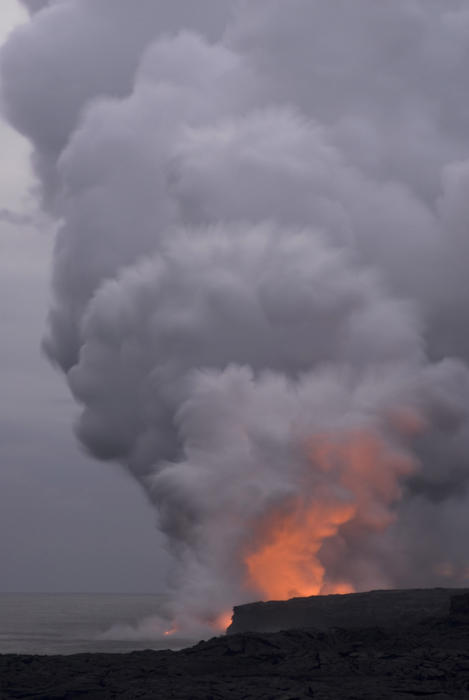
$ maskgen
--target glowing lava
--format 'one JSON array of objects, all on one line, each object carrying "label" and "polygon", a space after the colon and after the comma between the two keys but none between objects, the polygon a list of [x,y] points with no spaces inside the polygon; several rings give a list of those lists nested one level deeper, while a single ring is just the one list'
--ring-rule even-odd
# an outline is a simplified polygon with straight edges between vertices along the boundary
[{"label": "glowing lava", "polygon": [[308,596],[323,593],[349,593],[355,590],[352,581],[331,579],[321,560],[321,549],[326,541],[340,535],[342,526],[355,527],[365,534],[382,531],[394,520],[390,506],[400,497],[399,477],[412,471],[415,465],[409,457],[396,448],[391,448],[375,434],[362,431],[347,435],[338,440],[328,436],[317,437],[308,443],[308,467],[304,479],[303,494],[276,507],[260,524],[256,533],[255,545],[244,558],[249,585],[268,599],[285,599],[297,596]]}]

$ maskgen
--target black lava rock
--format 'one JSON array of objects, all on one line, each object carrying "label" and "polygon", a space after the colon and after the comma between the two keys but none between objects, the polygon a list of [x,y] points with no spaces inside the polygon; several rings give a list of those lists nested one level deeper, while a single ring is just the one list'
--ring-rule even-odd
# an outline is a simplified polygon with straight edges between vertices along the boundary
[{"label": "black lava rock", "polygon": [[70,656],[36,656],[8,655],[0,656],[0,700],[27,698],[36,700],[111,699],[247,700],[252,699],[273,700],[336,699],[345,700],[431,698],[435,700],[469,698],[469,625],[466,618],[468,595],[459,594],[448,600],[448,613],[416,621],[411,618],[393,625],[325,629],[302,628],[270,633],[248,632],[219,637],[178,652],[166,651],[149,651],[126,654],[82,654]]}]

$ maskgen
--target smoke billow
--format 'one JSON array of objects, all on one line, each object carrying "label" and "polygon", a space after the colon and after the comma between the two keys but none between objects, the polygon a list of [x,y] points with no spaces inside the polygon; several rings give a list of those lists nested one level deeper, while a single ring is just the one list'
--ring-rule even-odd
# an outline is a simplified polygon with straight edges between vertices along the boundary
[{"label": "smoke billow", "polygon": [[469,63],[469,12],[463,0],[331,0],[261,0],[139,1],[138,6],[125,0],[23,0],[32,19],[12,35],[1,54],[4,105],[10,122],[31,140],[45,209],[60,222],[55,251],[54,298],[45,345],[49,358],[61,368],[82,410],[77,436],[93,455],[123,464],[139,482],[153,505],[172,556],[170,620],[219,624],[230,605],[243,600],[402,585],[460,584],[469,577],[469,566],[463,533],[468,524],[469,383],[467,315],[469,236],[469,101],[465,87]]}]

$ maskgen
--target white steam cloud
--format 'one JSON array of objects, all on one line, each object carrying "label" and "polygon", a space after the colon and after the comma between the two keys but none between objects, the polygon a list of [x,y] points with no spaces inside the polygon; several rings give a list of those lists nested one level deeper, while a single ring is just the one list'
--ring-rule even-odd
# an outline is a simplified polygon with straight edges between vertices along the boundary
[{"label": "white steam cloud", "polygon": [[[53,0],[24,2],[32,12],[30,22],[13,34],[1,53],[4,104],[11,123],[31,140],[45,208],[61,222],[55,250],[54,299],[45,346],[50,359],[61,367],[83,412],[77,429],[80,440],[96,456],[122,463],[134,475],[156,507],[158,522],[173,555],[171,618],[212,622],[232,604],[263,595],[407,585],[460,584],[469,577],[464,531],[469,527],[467,484],[469,476],[469,335],[467,320],[469,237],[469,97],[465,86],[469,69],[469,10],[463,0],[255,0],[170,0]],[[277,582],[266,584],[261,569]],[[279,552],[287,570],[277,568]]]}]

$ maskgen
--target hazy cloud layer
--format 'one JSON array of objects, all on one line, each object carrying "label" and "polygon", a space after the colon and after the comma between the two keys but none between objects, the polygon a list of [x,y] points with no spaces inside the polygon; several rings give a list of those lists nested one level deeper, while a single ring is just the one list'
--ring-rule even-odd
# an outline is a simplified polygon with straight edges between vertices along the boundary
[{"label": "hazy cloud layer", "polygon": [[257,577],[258,549],[273,514],[311,529],[309,512],[315,512],[321,526],[302,549],[315,563],[319,591],[345,584],[355,587],[463,582],[468,572],[463,533],[467,525],[469,354],[466,301],[469,290],[465,265],[469,252],[467,189],[469,185],[467,71],[469,67],[469,12],[462,1],[424,0],[284,1],[272,0],[189,3],[140,1],[137,8],[123,0],[61,0],[40,11],[10,39],[2,54],[4,98],[11,123],[32,141],[46,208],[62,221],[55,249],[54,301],[45,345],[51,359],[60,365],[83,412],[76,432],[93,455],[125,463],[154,503],[174,561],[175,611],[209,620],[236,601],[266,593]]}]

